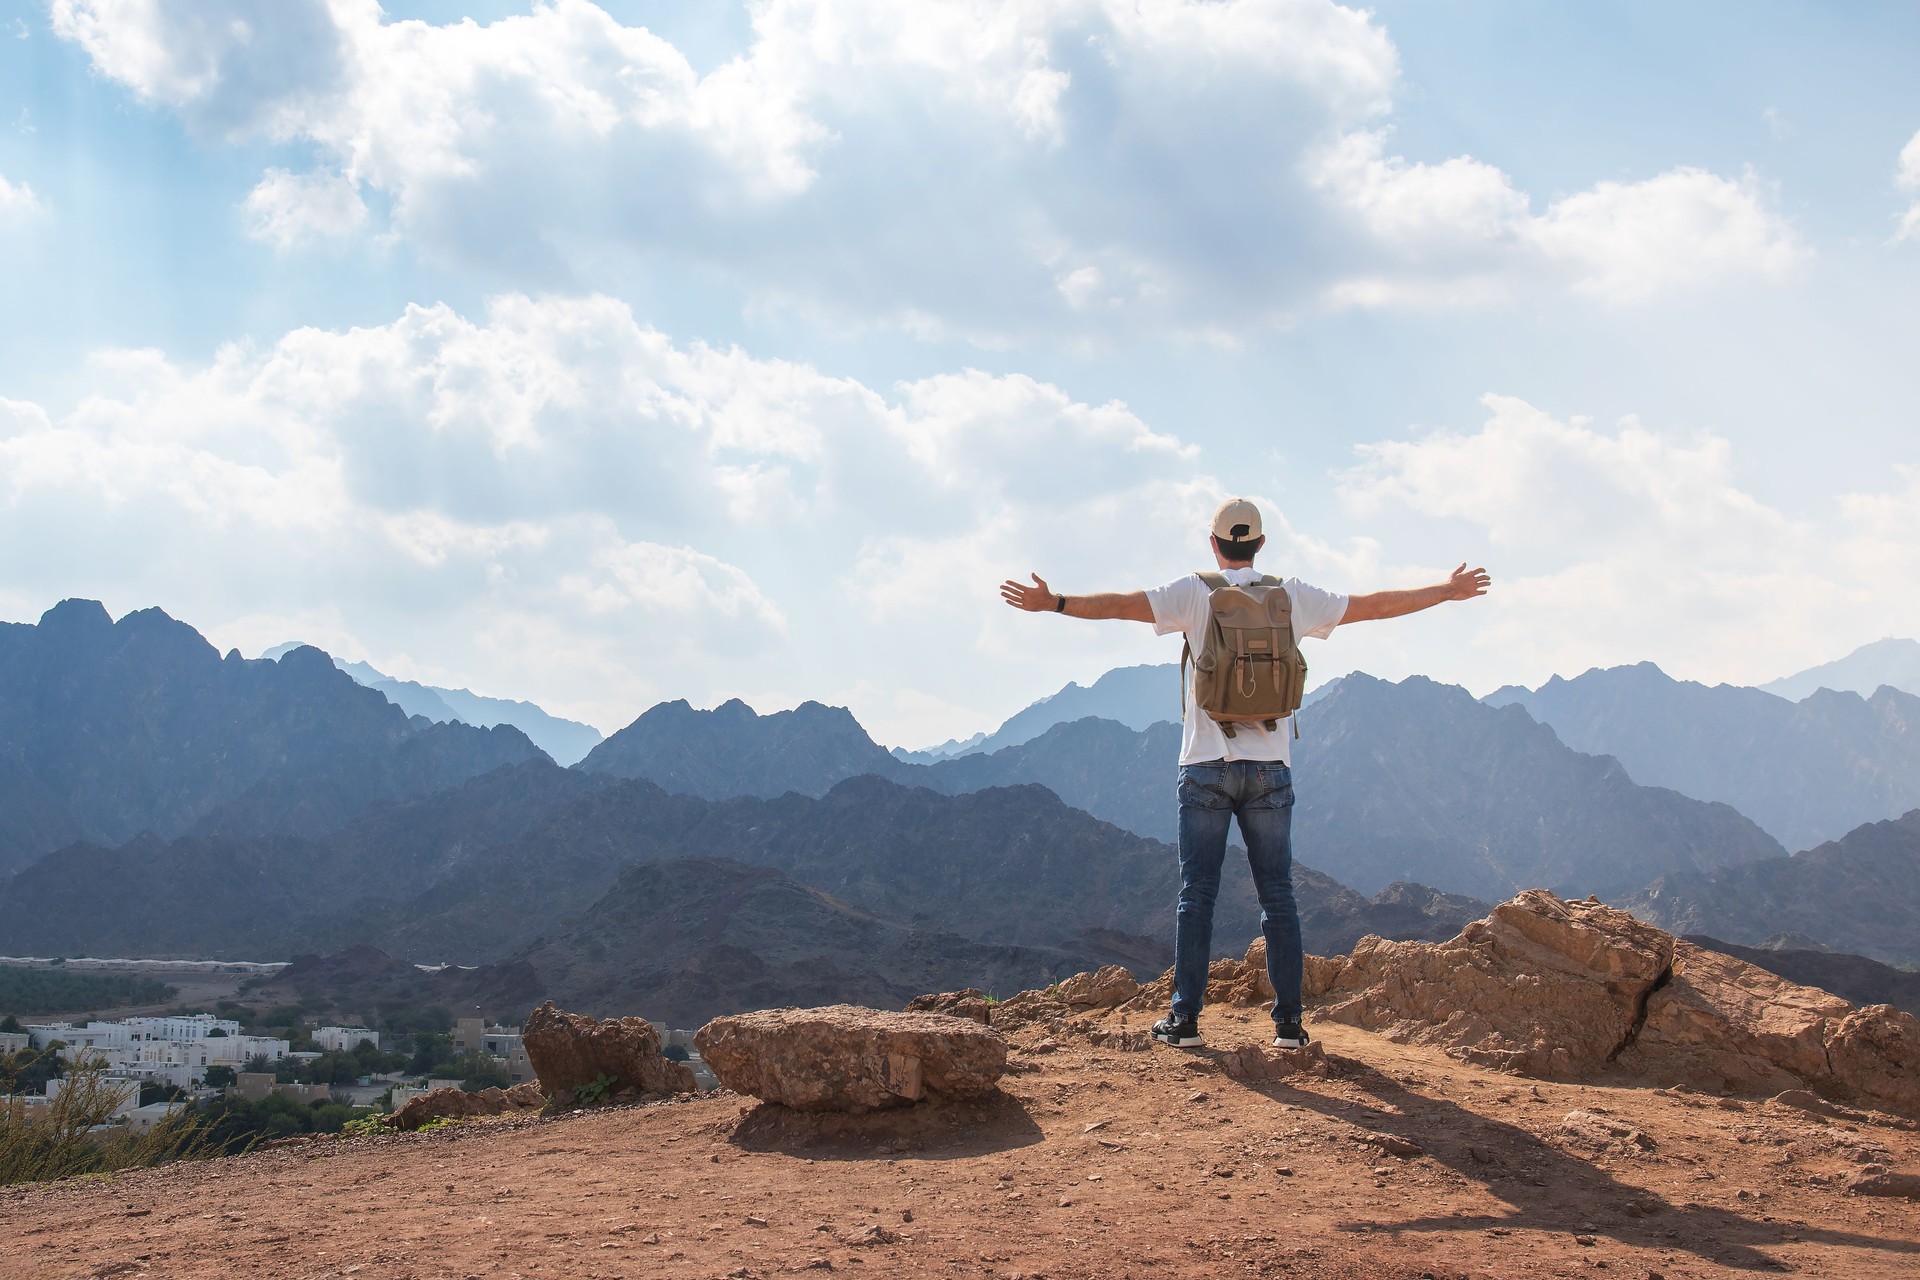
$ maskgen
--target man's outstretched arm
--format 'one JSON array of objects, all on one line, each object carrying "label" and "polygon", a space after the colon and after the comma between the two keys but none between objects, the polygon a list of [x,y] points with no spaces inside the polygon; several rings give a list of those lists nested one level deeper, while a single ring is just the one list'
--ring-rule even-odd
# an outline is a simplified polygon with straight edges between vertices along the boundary
[{"label": "man's outstretched arm", "polygon": [[1086,619],[1116,619],[1153,623],[1155,619],[1145,591],[1074,596],[1064,596],[1054,593],[1044,580],[1033,574],[1033,586],[1009,579],[1001,585],[1000,592],[1006,603],[1012,607],[1031,612],[1062,612],[1069,616]]},{"label": "man's outstretched arm", "polygon": [[1490,586],[1490,576],[1484,568],[1468,569],[1464,563],[1453,572],[1448,582],[1427,587],[1350,596],[1342,624],[1404,616],[1449,601],[1470,599],[1486,594]]}]

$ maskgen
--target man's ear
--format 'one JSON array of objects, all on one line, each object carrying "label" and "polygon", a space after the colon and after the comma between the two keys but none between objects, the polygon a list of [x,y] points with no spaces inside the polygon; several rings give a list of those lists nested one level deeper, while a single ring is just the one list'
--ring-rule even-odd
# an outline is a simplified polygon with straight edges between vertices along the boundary
[{"label": "man's ear", "polygon": [[1254,542],[1254,552],[1257,554],[1264,546],[1265,538],[1264,534]]}]

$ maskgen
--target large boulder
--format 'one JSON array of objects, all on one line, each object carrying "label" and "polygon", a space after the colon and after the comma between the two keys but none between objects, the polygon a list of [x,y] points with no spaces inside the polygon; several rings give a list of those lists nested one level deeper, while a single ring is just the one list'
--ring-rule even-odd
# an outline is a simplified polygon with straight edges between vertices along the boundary
[{"label": "large boulder", "polygon": [[1362,938],[1349,956],[1314,974],[1321,1018],[1379,1031],[1398,1041],[1437,1045],[1470,1061],[1534,1076],[1570,1078],[1588,1074],[1609,1063],[1629,1042],[1638,1025],[1642,1001],[1668,973],[1675,939],[1622,911],[1591,901],[1564,902],[1546,891],[1531,890],[1502,905],[1446,943],[1391,942],[1375,937]]},{"label": "large boulder", "polygon": [[1309,965],[1308,999],[1322,1002],[1316,1016],[1373,1030],[1399,1041],[1435,1045],[1460,1058],[1537,1077],[1580,1078],[1611,1068],[1650,1080],[1728,1093],[1773,1093],[1806,1087],[1826,1096],[1911,1115],[1920,1113],[1920,1020],[1884,1005],[1858,1009],[1831,993],[1795,984],[1731,956],[1693,946],[1595,900],[1566,902],[1544,891],[1527,891],[1443,944],[1362,939],[1351,955]]},{"label": "large boulder", "polygon": [[695,1047],[723,1085],[737,1092],[804,1111],[862,1112],[917,1103],[929,1097],[968,1098],[990,1092],[1005,1069],[1007,1046],[1000,1034],[969,1019],[930,1012],[892,1013],[846,1005],[821,1008],[769,1010],[713,1019],[695,1035]]},{"label": "large boulder", "polygon": [[543,1091],[561,1106],[570,1104],[581,1087],[606,1078],[605,1096],[660,1095],[694,1091],[696,1084],[690,1067],[663,1057],[658,1031],[645,1019],[632,1017],[598,1020],[562,1011],[548,1001],[529,1014],[523,1029],[523,1045]]},{"label": "large boulder", "polygon": [[435,1121],[464,1119],[497,1115],[537,1109],[544,1105],[546,1098],[537,1086],[529,1082],[508,1089],[492,1088],[469,1093],[455,1087],[440,1088],[413,1098],[387,1118],[387,1125],[402,1131],[413,1131]]}]

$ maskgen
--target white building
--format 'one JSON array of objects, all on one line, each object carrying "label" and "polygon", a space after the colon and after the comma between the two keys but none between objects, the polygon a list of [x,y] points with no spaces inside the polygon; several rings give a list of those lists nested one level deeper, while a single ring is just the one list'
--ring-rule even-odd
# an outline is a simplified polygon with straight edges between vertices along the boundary
[{"label": "white building", "polygon": [[32,1045],[32,1038],[27,1032],[0,1032],[0,1054],[13,1054],[28,1050]]},{"label": "white building", "polygon": [[56,1042],[64,1045],[60,1057],[70,1062],[86,1058],[102,1062],[119,1075],[156,1080],[187,1090],[201,1085],[206,1069],[219,1065],[236,1070],[258,1055],[274,1062],[288,1056],[291,1044],[284,1039],[243,1035],[237,1022],[204,1014],[172,1017],[136,1017],[114,1022],[91,1021],[83,1027],[63,1022],[27,1024],[34,1047],[45,1048]]},{"label": "white building", "polygon": [[[124,1116],[138,1108],[142,1081],[136,1079],[121,1077],[108,1077],[101,1082],[101,1087],[115,1095],[115,1105],[107,1118],[112,1119]],[[51,1100],[58,1098],[68,1083],[66,1079],[56,1077],[48,1081],[45,1088],[46,1097]]]},{"label": "white building", "polygon": [[362,1027],[327,1026],[318,1028],[311,1034],[314,1045],[322,1051],[351,1052],[363,1041],[371,1042],[378,1048],[378,1034],[371,1029]]}]

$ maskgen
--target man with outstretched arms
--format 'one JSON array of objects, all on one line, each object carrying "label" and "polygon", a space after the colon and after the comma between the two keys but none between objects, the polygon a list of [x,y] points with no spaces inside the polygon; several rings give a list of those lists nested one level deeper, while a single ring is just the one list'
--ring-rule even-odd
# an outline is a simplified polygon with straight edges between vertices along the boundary
[{"label": "man with outstretched arms", "polygon": [[[1196,1022],[1205,998],[1214,910],[1231,819],[1238,818],[1260,904],[1270,980],[1274,991],[1275,1046],[1299,1049],[1310,1041],[1301,1023],[1303,949],[1291,875],[1290,715],[1248,718],[1202,709],[1200,662],[1188,682],[1183,661],[1183,732],[1178,774],[1180,891],[1178,900],[1172,1009],[1151,1031],[1155,1039],[1184,1048],[1203,1044]],[[1210,542],[1218,574],[1190,574],[1148,591],[1072,596],[1058,595],[1035,573],[1031,585],[1008,579],[1000,590],[1009,606],[1035,613],[1057,612],[1076,618],[1129,620],[1152,624],[1159,635],[1183,631],[1193,655],[1202,655],[1210,629],[1219,652],[1223,601],[1232,596],[1240,609],[1283,588],[1285,598],[1264,606],[1276,620],[1274,648],[1292,648],[1291,655],[1243,653],[1237,671],[1282,673],[1284,657],[1296,658],[1300,638],[1326,639],[1339,624],[1390,618],[1485,594],[1490,582],[1485,569],[1458,568],[1447,582],[1428,587],[1345,596],[1289,578],[1282,583],[1263,577],[1253,563],[1264,542],[1260,511],[1251,501],[1235,498],[1221,505],[1212,522]],[[1297,682],[1290,702],[1297,707]]]}]

